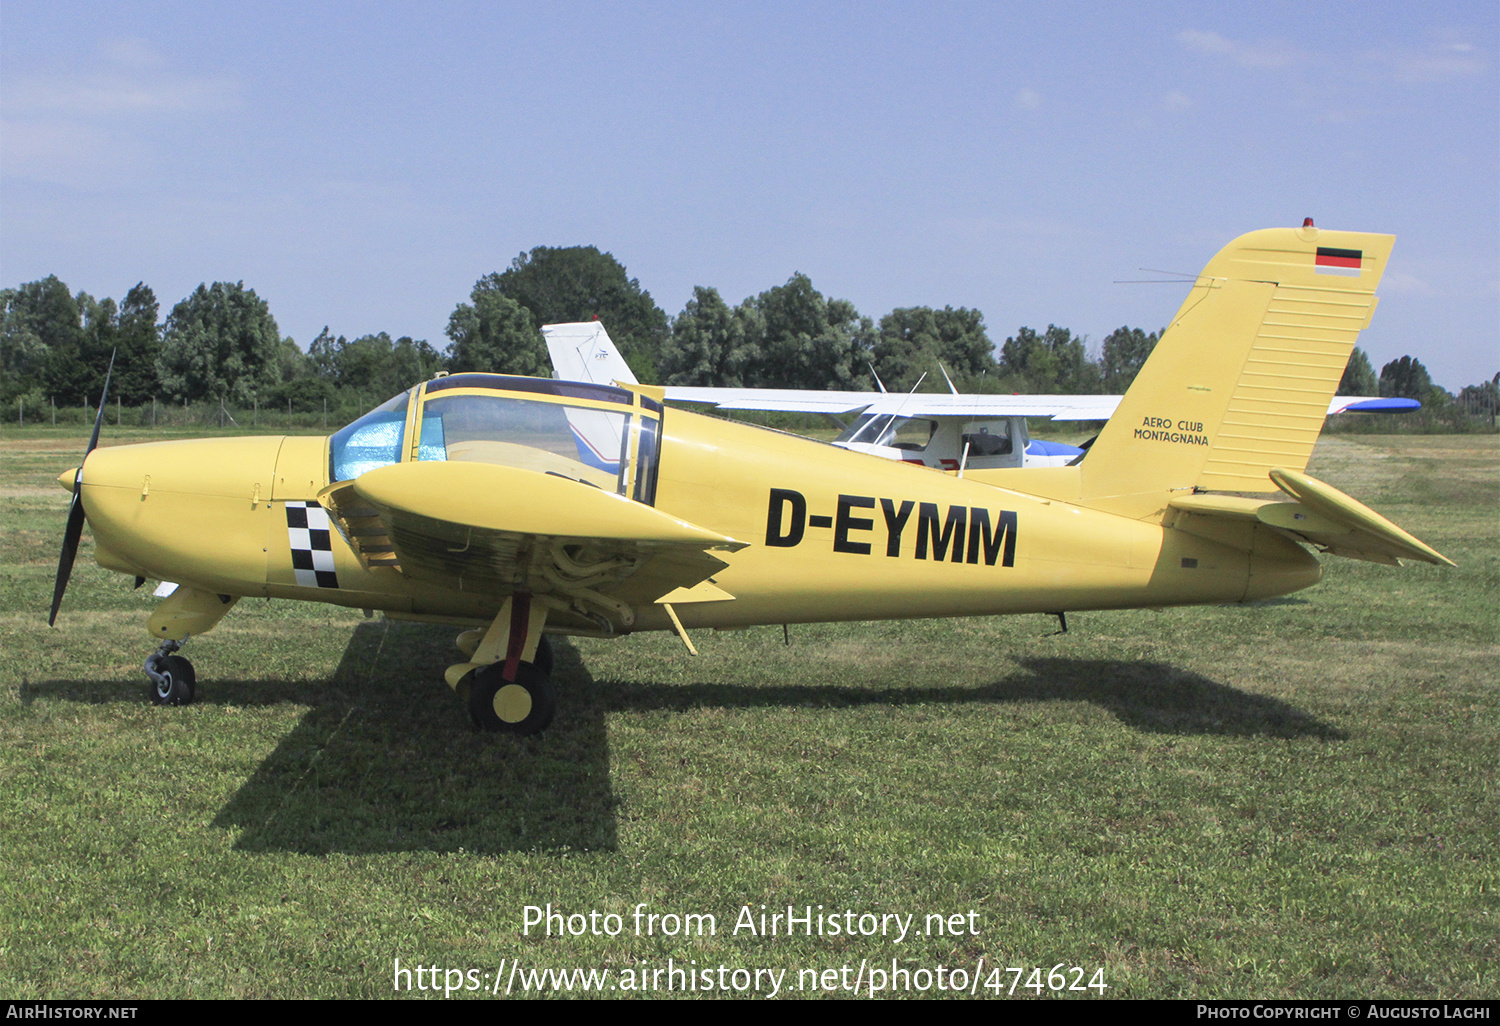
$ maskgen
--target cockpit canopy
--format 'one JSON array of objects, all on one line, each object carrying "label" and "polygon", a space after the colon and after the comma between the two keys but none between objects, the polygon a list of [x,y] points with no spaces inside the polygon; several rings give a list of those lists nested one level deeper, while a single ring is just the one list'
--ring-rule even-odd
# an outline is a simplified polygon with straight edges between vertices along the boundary
[{"label": "cockpit canopy", "polygon": [[616,387],[542,379],[471,373],[435,379],[392,398],[330,437],[330,481],[349,481],[375,468],[406,461],[454,460],[495,463],[567,478],[654,505],[660,442],[661,405],[637,393]]}]

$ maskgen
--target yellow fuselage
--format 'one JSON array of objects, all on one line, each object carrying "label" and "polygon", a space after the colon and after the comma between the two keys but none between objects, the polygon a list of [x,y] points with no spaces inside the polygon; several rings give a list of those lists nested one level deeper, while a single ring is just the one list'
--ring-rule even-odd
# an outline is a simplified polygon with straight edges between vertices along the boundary
[{"label": "yellow fuselage", "polygon": [[[1161,512],[1136,520],[1035,493],[1067,497],[1069,469],[990,471],[965,479],[751,426],[670,409],[665,412],[655,508],[746,544],[711,581],[729,599],[676,604],[683,625],[731,628],[757,624],[997,614],[1245,601],[1284,594],[1316,583],[1320,565],[1305,549],[1269,528],[1227,544],[1163,525]],[[296,579],[288,537],[286,504],[313,501],[330,482],[327,438],[259,437],[151,443],[94,450],[83,469],[83,500],[103,567],[188,585],[206,593],[310,600],[460,622],[488,623],[505,599],[413,580],[394,569],[366,566],[345,538],[331,539],[338,587],[309,587]],[[669,629],[671,624],[660,605],[639,608],[633,629]],[[495,504],[525,504],[527,495],[496,495]]]}]

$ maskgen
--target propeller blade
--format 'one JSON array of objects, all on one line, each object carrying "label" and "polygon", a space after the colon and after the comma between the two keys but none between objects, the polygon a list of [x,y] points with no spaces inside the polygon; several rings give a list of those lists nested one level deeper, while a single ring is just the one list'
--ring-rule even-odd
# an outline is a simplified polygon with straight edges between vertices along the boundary
[{"label": "propeller blade", "polygon": [[[111,359],[108,367],[94,427],[89,445],[84,458],[96,448],[100,433],[116,352],[112,351]],[[75,495],[79,485],[75,484]]]},{"label": "propeller blade", "polygon": [[75,482],[75,491],[71,502],[66,529],[59,561],[48,625],[54,625],[76,555],[85,518],[79,485]]},{"label": "propeller blade", "polygon": [[[62,548],[59,560],[48,624],[54,625],[76,556],[85,519],[85,512],[82,501],[81,490],[83,468],[82,463],[76,474]],[[89,454],[97,447],[115,358],[112,352],[92,434],[85,456],[85,464]]]}]

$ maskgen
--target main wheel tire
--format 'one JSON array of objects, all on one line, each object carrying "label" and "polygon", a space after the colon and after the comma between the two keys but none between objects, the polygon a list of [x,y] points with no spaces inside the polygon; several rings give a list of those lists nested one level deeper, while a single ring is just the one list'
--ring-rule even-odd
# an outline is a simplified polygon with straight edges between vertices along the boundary
[{"label": "main wheel tire", "polygon": [[151,700],[156,706],[184,706],[192,703],[196,696],[196,675],[190,660],[172,654],[161,661],[158,670],[162,678],[161,682],[151,681],[148,692]]},{"label": "main wheel tire", "polygon": [[533,663],[544,674],[549,677],[552,675],[554,666],[554,651],[548,638],[544,635],[539,639]]},{"label": "main wheel tire", "polygon": [[469,679],[468,709],[476,726],[483,731],[530,735],[542,732],[551,722],[556,710],[556,693],[550,677],[534,663],[519,663],[514,682],[503,680],[504,662],[477,669]]}]

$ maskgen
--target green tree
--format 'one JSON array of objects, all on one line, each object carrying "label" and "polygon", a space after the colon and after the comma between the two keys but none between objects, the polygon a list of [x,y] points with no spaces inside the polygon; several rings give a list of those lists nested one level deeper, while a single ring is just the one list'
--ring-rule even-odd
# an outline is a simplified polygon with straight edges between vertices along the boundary
[{"label": "green tree", "polygon": [[1100,362],[1101,386],[1105,392],[1112,394],[1124,394],[1145,363],[1160,337],[1160,332],[1145,333],[1141,329],[1121,326],[1105,337],[1102,347]]},{"label": "green tree", "polygon": [[551,373],[550,359],[540,332],[529,310],[502,292],[500,275],[492,274],[478,280],[471,294],[472,304],[460,304],[452,314],[446,332],[451,341],[449,363],[452,372],[479,371],[546,377]]},{"label": "green tree", "polygon": [[715,288],[695,287],[693,297],[673,322],[671,334],[661,353],[660,376],[663,384],[729,387],[744,387],[760,355],[760,343],[764,330],[763,320],[750,300],[731,310]]},{"label": "green tree", "polygon": [[641,381],[655,382],[660,352],[668,336],[668,318],[618,260],[592,246],[556,248],[540,246],[518,255],[504,273],[486,277],[502,295],[520,304],[530,315],[534,326],[601,319],[631,369]]},{"label": "green tree", "polygon": [[3,291],[3,321],[0,325],[0,370],[4,371],[3,390],[7,401],[36,388],[54,396],[59,403],[78,404],[87,393],[87,382],[80,352],[82,325],[78,304],[66,285],[54,276]]},{"label": "green tree", "polygon": [[1404,356],[1388,363],[1381,370],[1378,385],[1380,397],[1410,398],[1425,402],[1429,397],[1433,386],[1426,368],[1417,360],[1410,356]]},{"label": "green tree", "polygon": [[342,336],[332,336],[327,324],[309,346],[306,361],[307,368],[315,376],[333,385],[337,377],[336,360],[338,351],[348,341]]},{"label": "green tree", "polygon": [[113,299],[96,300],[85,292],[79,292],[75,297],[81,321],[81,328],[78,335],[77,360],[68,373],[76,378],[86,397],[93,397],[91,401],[96,403],[103,390],[113,357],[115,374],[111,377],[110,398],[119,399],[118,380],[125,367],[118,354],[118,307]]},{"label": "green tree", "polygon": [[987,334],[980,311],[949,306],[939,311],[929,307],[899,308],[882,317],[872,350],[873,366],[887,388],[903,391],[914,386],[924,373],[939,378],[934,387],[942,388],[941,376],[936,374],[939,362],[954,378],[973,378],[997,371],[993,344]]},{"label": "green tree", "polygon": [[431,378],[447,367],[443,356],[424,340],[414,340],[408,336],[403,336],[394,343],[387,371],[386,389],[392,396],[401,390]]},{"label": "green tree", "polygon": [[313,371],[307,355],[302,351],[293,338],[289,336],[282,339],[279,354],[279,374],[281,383],[287,383],[306,377],[313,376]]},{"label": "green tree", "polygon": [[335,383],[342,388],[349,388],[364,393],[384,391],[387,381],[393,346],[392,340],[386,332],[373,335],[366,335],[340,345],[334,355]]},{"label": "green tree", "polygon": [[158,390],[156,364],[161,345],[161,335],[158,323],[159,307],[153,290],[139,282],[127,294],[118,311],[115,335],[117,352],[114,387],[124,403],[134,405],[149,401]]},{"label": "green tree", "polygon": [[1358,347],[1354,347],[1336,391],[1336,395],[1373,397],[1379,394],[1379,382],[1366,353]]},{"label": "green tree", "polygon": [[245,406],[280,382],[282,337],[265,301],[239,283],[216,282],[211,286],[202,285],[174,307],[166,322],[157,367],[162,387],[170,398],[196,401],[217,399]]},{"label": "green tree", "polygon": [[865,368],[874,338],[873,321],[859,315],[853,304],[845,300],[826,300],[813,286],[808,276],[797,272],[786,284],[760,293],[753,305],[765,322],[760,361],[755,373],[756,384],[765,387],[854,390],[871,388]]},{"label": "green tree", "polygon": [[[47,355],[47,347],[38,333],[33,322],[33,310],[27,290],[29,286],[25,285],[18,288],[10,288],[0,291],[0,399],[9,404],[17,397],[38,386]],[[34,286],[41,283],[29,283]]]},{"label": "green tree", "polygon": [[1102,383],[1099,366],[1088,358],[1083,337],[1074,337],[1069,329],[1049,325],[1044,334],[1038,335],[1033,329],[1022,327],[1015,336],[1007,338],[1001,349],[1000,370],[1011,379],[1019,391],[1043,394],[1093,394],[1099,392]]}]

